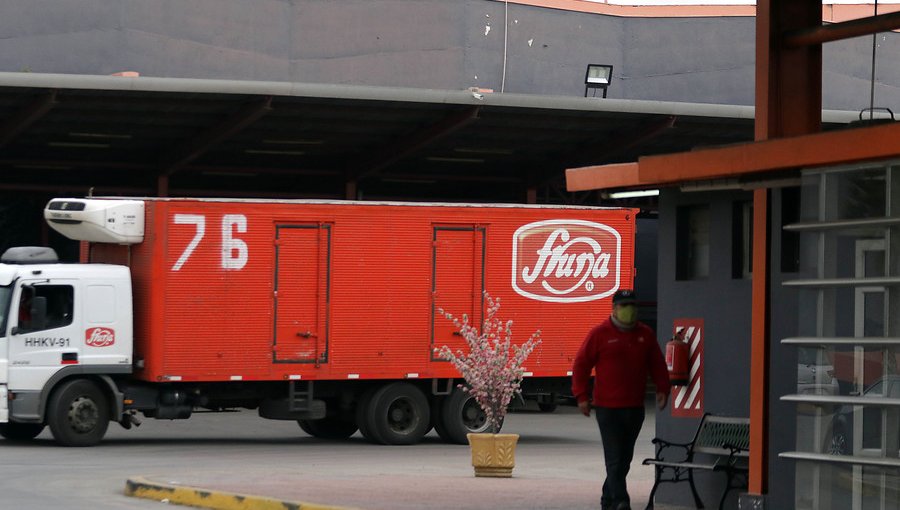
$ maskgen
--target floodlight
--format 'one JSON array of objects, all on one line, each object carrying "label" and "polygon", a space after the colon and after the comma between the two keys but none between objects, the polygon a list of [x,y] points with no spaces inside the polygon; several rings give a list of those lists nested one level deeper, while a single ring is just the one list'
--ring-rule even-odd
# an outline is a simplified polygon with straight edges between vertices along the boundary
[{"label": "floodlight", "polygon": [[[600,64],[589,64],[586,69],[585,82],[585,97],[588,97],[588,89],[602,89],[604,99],[607,95],[607,89],[611,81],[613,66]],[[596,96],[596,92],[593,94]]]}]

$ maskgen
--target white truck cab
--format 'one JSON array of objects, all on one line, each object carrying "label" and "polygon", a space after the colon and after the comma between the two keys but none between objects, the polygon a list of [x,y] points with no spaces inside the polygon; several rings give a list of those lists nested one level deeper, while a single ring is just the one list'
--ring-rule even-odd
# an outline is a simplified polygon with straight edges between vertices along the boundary
[{"label": "white truck cab", "polygon": [[[115,403],[104,397],[93,400],[84,396],[93,393],[93,388],[105,384],[114,389],[110,375],[131,373],[133,356],[131,279],[128,267],[99,264],[60,264],[50,248],[23,247],[9,249],[0,260],[0,433],[9,438],[27,438],[38,434],[47,423],[55,433],[66,429],[77,437],[77,430],[91,428],[77,420],[100,413],[103,422],[108,422]],[[62,394],[66,388],[70,389],[68,396]]]}]

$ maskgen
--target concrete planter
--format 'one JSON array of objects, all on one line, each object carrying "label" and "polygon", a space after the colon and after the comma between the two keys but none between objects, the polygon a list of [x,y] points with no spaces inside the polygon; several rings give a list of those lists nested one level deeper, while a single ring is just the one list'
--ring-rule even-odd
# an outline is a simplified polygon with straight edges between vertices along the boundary
[{"label": "concrete planter", "polygon": [[467,436],[472,455],[472,464],[474,468],[476,477],[511,477],[515,462],[515,449],[519,438],[518,434],[469,433]]}]

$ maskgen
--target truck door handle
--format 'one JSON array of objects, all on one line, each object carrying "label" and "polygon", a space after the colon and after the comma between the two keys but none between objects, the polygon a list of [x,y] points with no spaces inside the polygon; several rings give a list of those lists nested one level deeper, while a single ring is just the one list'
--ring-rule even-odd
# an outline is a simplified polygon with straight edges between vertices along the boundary
[{"label": "truck door handle", "polygon": [[310,331],[308,330],[305,332],[299,332],[298,331],[297,336],[305,338],[316,337],[318,336],[314,334]]}]

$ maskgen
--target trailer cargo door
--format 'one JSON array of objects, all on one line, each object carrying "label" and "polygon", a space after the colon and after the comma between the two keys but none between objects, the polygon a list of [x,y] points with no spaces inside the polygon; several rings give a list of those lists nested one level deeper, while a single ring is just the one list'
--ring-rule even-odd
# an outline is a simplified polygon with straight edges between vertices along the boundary
[{"label": "trailer cargo door", "polygon": [[447,344],[455,351],[465,346],[464,340],[457,334],[453,323],[442,316],[438,310],[443,309],[461,319],[464,313],[468,315],[472,324],[480,328],[483,317],[482,294],[484,290],[485,228],[477,226],[435,226],[433,236],[432,343],[432,359],[436,359],[433,350]]},{"label": "trailer cargo door", "polygon": [[274,362],[315,363],[326,363],[328,358],[330,287],[331,224],[294,224],[276,226],[275,321]]}]

